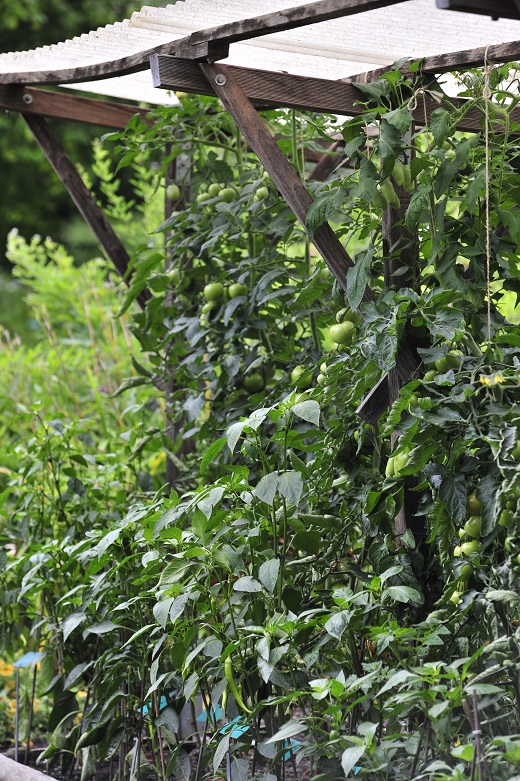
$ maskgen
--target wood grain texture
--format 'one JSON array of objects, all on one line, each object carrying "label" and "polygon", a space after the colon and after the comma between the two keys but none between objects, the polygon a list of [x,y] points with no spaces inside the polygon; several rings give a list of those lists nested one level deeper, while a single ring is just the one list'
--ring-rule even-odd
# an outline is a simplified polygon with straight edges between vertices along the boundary
[{"label": "wood grain texture", "polygon": [[[498,63],[506,63],[520,60],[520,41],[512,41],[510,42],[458,51],[437,55],[417,59],[420,63],[419,72],[427,74],[439,74],[454,71],[460,71],[470,68],[482,66],[486,57],[486,49],[488,61]],[[342,80],[353,84],[357,82],[366,83],[379,80],[384,73],[389,71],[390,65],[377,69],[355,74]],[[405,74],[409,73],[405,64],[400,70]]]},{"label": "wood grain texture", "polygon": [[[328,112],[349,116],[356,116],[367,112],[362,102],[364,97],[353,83],[293,75],[234,66],[226,66],[252,104],[292,108],[320,112]],[[179,90],[196,94],[217,95],[214,82],[206,79],[201,72],[199,64],[169,56],[154,56],[150,59],[154,86],[170,90]],[[415,123],[420,126],[428,122],[433,112],[441,105],[432,97],[423,92],[418,98],[417,106],[413,112]],[[483,117],[482,112],[475,108],[467,111],[457,125],[458,129],[467,132],[477,132],[481,129]],[[511,120],[520,123],[520,108],[511,111]],[[450,104],[462,109],[465,102],[460,99],[450,99]]]},{"label": "wood grain texture", "polygon": [[[130,260],[126,250],[90,191],[81,178],[77,170],[58,140],[51,132],[46,122],[43,118],[22,113],[21,115],[34,136],[38,144],[69,194],[86,222],[96,237],[107,256],[123,279],[128,283],[129,279],[127,275]],[[138,297],[138,302],[143,308],[151,294],[145,289]]]},{"label": "wood grain texture", "polygon": [[53,778],[36,770],[16,762],[0,754],[0,781],[56,781]]},{"label": "wood grain texture", "polygon": [[[312,199],[310,195],[263,122],[228,67],[217,64],[200,64],[200,68],[208,80],[212,82],[216,91],[224,106],[234,119],[250,146],[264,166],[289,206],[301,224],[305,227],[306,214]],[[312,240],[342,288],[346,289],[346,274],[348,269],[354,265],[352,260],[339,240],[327,223],[317,228]],[[374,298],[372,291],[367,287],[363,300],[370,300]],[[215,79],[218,76],[225,79],[225,84],[219,85]]]},{"label": "wood grain texture", "polygon": [[133,115],[139,114],[146,123],[148,110],[126,104],[122,104],[80,96],[72,93],[68,94],[29,87],[0,85],[0,108],[17,111],[27,114],[72,120],[94,125],[116,129],[124,129]]},{"label": "wood grain texture", "polygon": [[169,54],[196,61],[214,61],[228,57],[230,43],[295,28],[322,21],[351,15],[378,8],[400,3],[407,0],[321,0],[317,2],[297,6],[277,12],[262,15],[195,32],[184,38],[148,49],[129,56],[101,63],[55,70],[0,74],[0,84],[34,84],[38,83],[57,84],[95,80],[108,76],[123,75],[148,69],[150,57],[154,54]]},{"label": "wood grain texture", "polygon": [[520,19],[520,12],[514,0],[436,0],[438,9],[446,10],[450,10],[489,16],[493,18],[505,18]]}]

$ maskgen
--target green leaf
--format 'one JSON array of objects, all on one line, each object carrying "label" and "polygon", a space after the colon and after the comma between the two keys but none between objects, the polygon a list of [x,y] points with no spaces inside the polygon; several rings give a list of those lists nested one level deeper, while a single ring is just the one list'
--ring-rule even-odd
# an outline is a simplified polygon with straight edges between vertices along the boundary
[{"label": "green leaf", "polygon": [[322,535],[316,531],[310,530],[308,531],[300,531],[295,534],[293,538],[293,545],[296,549],[304,551],[308,553],[316,554],[320,553],[322,544]]},{"label": "green leaf", "polygon": [[200,473],[204,472],[209,465],[209,464],[213,462],[218,455],[225,446],[228,440],[226,436],[214,441],[206,451],[203,456],[201,460],[200,469]]},{"label": "green leaf", "polygon": [[422,605],[424,601],[424,597],[417,589],[407,586],[398,585],[400,586],[391,586],[386,588],[383,593],[383,597],[387,596],[396,601],[404,603],[412,603],[416,605]]},{"label": "green leaf", "polygon": [[175,598],[169,598],[159,602],[154,605],[153,612],[154,616],[157,621],[162,627],[164,629],[168,620],[170,609],[173,602]]},{"label": "green leaf", "polygon": [[343,771],[346,777],[348,777],[354,767],[365,753],[367,746],[364,744],[359,746],[355,746],[345,749],[342,754],[341,763]]},{"label": "green leaf", "polygon": [[490,601],[513,605],[517,605],[520,604],[520,596],[516,592],[509,590],[492,589],[487,591],[485,595],[486,599]]},{"label": "green leaf", "polygon": [[83,613],[77,612],[69,615],[62,623],[61,628],[63,634],[63,638],[64,642],[66,641],[72,632],[86,620],[86,615]]},{"label": "green leaf", "polygon": [[291,408],[292,412],[301,419],[313,424],[319,427],[320,413],[320,406],[318,402],[314,400],[306,400],[306,401],[295,403]]},{"label": "green leaf", "polygon": [[439,490],[439,499],[446,504],[449,513],[453,520],[458,523],[464,518],[466,511],[467,491],[465,479],[463,475],[446,474],[443,478]]},{"label": "green leaf", "polygon": [[262,563],[259,569],[259,580],[269,593],[273,593],[277,583],[280,566],[280,559],[274,558]]},{"label": "green leaf", "polygon": [[350,611],[342,611],[337,613],[332,614],[325,624],[324,627],[327,633],[336,639],[341,640],[342,636],[350,621],[352,614]]},{"label": "green leaf", "polygon": [[306,724],[298,720],[291,720],[284,725],[273,735],[265,741],[266,745],[283,741],[289,738],[306,731],[308,728]]},{"label": "green leaf", "polygon": [[368,282],[370,277],[371,266],[374,254],[375,248],[371,246],[366,249],[357,253],[354,257],[354,267],[349,268],[347,272],[346,283],[346,294],[349,305],[353,311],[357,309],[361,302]]},{"label": "green leaf", "polygon": [[287,501],[293,503],[296,507],[299,504],[303,490],[303,481],[300,472],[296,471],[287,471],[278,476],[277,487],[279,492]]},{"label": "green leaf", "polygon": [[430,189],[428,185],[421,184],[413,194],[406,212],[405,219],[406,226],[411,230],[415,230],[421,221],[423,222],[427,220],[429,215],[428,209],[429,205],[429,195]]},{"label": "green leaf", "polygon": [[264,476],[259,482],[254,491],[254,495],[260,500],[270,505],[273,503],[278,483],[278,475],[275,471]]},{"label": "green leaf", "polygon": [[434,137],[437,146],[439,147],[443,145],[449,132],[450,124],[450,114],[446,109],[438,108],[432,112],[430,119],[430,129]]},{"label": "green leaf", "polygon": [[257,593],[262,591],[262,587],[261,583],[254,578],[250,576],[244,576],[237,579],[233,585],[233,589],[238,592]]},{"label": "green leaf", "polygon": [[458,745],[451,749],[451,755],[457,759],[460,759],[467,763],[473,762],[474,750],[474,744]]},{"label": "green leaf", "polygon": [[346,193],[343,187],[338,186],[321,194],[310,204],[307,211],[305,223],[311,237],[317,228],[324,223],[341,209],[342,203]]},{"label": "green leaf", "polygon": [[413,114],[405,107],[400,107],[384,114],[385,121],[389,123],[399,130],[401,134],[404,134],[408,129],[413,121]]},{"label": "green leaf", "polygon": [[117,397],[125,391],[129,389],[133,388],[147,384],[147,378],[142,376],[132,376],[124,380],[112,395],[113,398]]}]

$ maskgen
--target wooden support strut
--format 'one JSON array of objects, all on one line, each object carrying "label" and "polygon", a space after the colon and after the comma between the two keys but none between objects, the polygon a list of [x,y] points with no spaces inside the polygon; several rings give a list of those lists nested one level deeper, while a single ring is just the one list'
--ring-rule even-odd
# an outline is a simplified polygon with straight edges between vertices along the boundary
[{"label": "wooden support strut", "polygon": [[121,104],[103,100],[76,95],[72,91],[68,94],[49,90],[18,86],[10,86],[0,85],[0,108],[21,112],[25,114],[58,118],[77,121],[89,124],[118,129],[124,129],[135,114],[139,114],[143,121],[148,122],[147,117],[149,110],[126,104]]},{"label": "wooden support strut", "polygon": [[[107,256],[123,279],[128,284],[130,280],[128,273],[130,260],[126,250],[90,191],[81,178],[77,170],[58,140],[52,133],[46,122],[43,118],[22,113],[22,117],[34,136],[40,147],[88,225],[96,237]],[[136,298],[142,309],[150,297],[149,290],[143,290]]]},{"label": "wooden support strut", "polygon": [[[206,77],[214,86],[216,93],[237,124],[249,144],[262,163],[297,218],[304,227],[308,208],[313,201],[305,187],[269,132],[265,124],[228,68],[219,64],[201,64],[200,67]],[[312,240],[342,288],[346,289],[346,272],[354,265],[352,260],[327,222],[316,229]],[[364,294],[363,301],[374,300],[373,292],[367,287]]]}]

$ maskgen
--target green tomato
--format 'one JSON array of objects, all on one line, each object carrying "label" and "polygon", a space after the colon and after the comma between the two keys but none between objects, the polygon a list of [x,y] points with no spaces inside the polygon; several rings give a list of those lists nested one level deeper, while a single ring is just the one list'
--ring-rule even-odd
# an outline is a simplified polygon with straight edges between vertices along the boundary
[{"label": "green tomato", "polygon": [[513,553],[518,547],[517,541],[515,537],[511,536],[507,536],[505,540],[504,545],[505,549],[510,553]]},{"label": "green tomato", "polygon": [[436,360],[435,360],[434,364],[436,369],[439,374],[443,374],[447,372],[449,369],[448,363],[446,359],[446,357],[443,357]]},{"label": "green tomato", "polygon": [[203,292],[205,298],[209,301],[214,302],[218,301],[222,299],[224,295],[224,286],[219,282],[214,282],[206,285]]},{"label": "green tomato", "polygon": [[459,539],[463,539],[466,535],[465,531],[463,527],[462,527],[458,529],[458,535]]},{"label": "green tomato", "polygon": [[313,380],[313,370],[306,370],[302,365],[296,365],[293,369],[291,373],[291,382],[294,383],[297,389],[302,390],[309,388],[312,384]]},{"label": "green tomato", "polygon": [[209,301],[203,305],[201,309],[201,314],[206,314],[210,312],[214,307],[216,302],[212,301]]},{"label": "green tomato", "polygon": [[201,192],[197,195],[196,200],[197,204],[202,204],[204,203],[210,199],[210,196],[208,192]]},{"label": "green tomato", "polygon": [[344,311],[343,319],[346,323],[348,321],[353,323],[354,325],[358,325],[361,321],[361,315],[356,310],[348,309]]},{"label": "green tomato", "polygon": [[409,461],[410,452],[410,448],[406,448],[406,449],[394,456],[394,473],[397,477],[400,475],[402,470],[406,467]]},{"label": "green tomato", "polygon": [[327,379],[325,374],[321,373],[317,375],[317,384],[321,386],[325,385]]},{"label": "green tomato", "polygon": [[471,564],[469,563],[465,563],[461,568],[458,574],[461,579],[465,581],[469,580],[473,572],[473,568]]},{"label": "green tomato", "polygon": [[329,268],[326,266],[322,268],[321,268],[319,272],[319,276],[320,280],[324,281],[328,281],[331,277],[332,273]]},{"label": "green tomato", "polygon": [[395,470],[394,457],[391,455],[388,459],[386,466],[385,473],[386,477],[391,477],[395,475]]},{"label": "green tomato", "polygon": [[177,184],[171,182],[166,188],[166,196],[172,201],[177,201],[180,197],[181,191]]},{"label": "green tomato", "polygon": [[246,296],[248,292],[248,288],[247,285],[240,283],[233,283],[228,290],[228,294],[230,299],[235,298],[241,296]]},{"label": "green tomato", "polygon": [[208,189],[209,197],[214,198],[218,197],[222,188],[220,187],[222,186],[217,183],[213,183],[209,185]]},{"label": "green tomato", "polygon": [[327,364],[324,362],[322,362],[319,368],[321,373],[326,374],[328,369]]},{"label": "green tomato", "polygon": [[434,381],[436,376],[437,376],[437,372],[434,370],[430,370],[425,373],[425,374],[423,378],[423,382],[428,383],[430,383]]},{"label": "green tomato", "polygon": [[392,175],[395,181],[398,186],[404,186],[404,176],[403,165],[400,160],[396,159],[394,165]]},{"label": "green tomato", "polygon": [[450,596],[449,600],[456,606],[460,605],[461,600],[462,592],[456,591],[455,590],[451,596]]},{"label": "green tomato", "polygon": [[257,201],[261,201],[267,199],[269,195],[269,190],[266,186],[261,186],[256,190],[255,197]]},{"label": "green tomato", "polygon": [[464,529],[467,535],[473,538],[479,538],[481,534],[482,519],[480,515],[475,515],[470,517],[468,521],[464,525]]},{"label": "green tomato", "polygon": [[455,546],[453,553],[453,556],[456,557],[461,557],[462,555],[462,550],[461,546]]},{"label": "green tomato", "polygon": [[389,178],[380,183],[381,192],[387,204],[391,206],[395,209],[399,209],[401,204],[392,183]]},{"label": "green tomato", "polygon": [[474,516],[480,515],[482,511],[482,503],[477,498],[475,493],[473,493],[468,496],[466,504],[466,508],[469,515]]},{"label": "green tomato", "polygon": [[504,509],[500,514],[498,520],[498,525],[505,527],[509,527],[513,521],[514,517],[514,511],[508,509]]},{"label": "green tomato", "polygon": [[520,564],[520,554],[518,554],[516,558],[518,564]]},{"label": "green tomato", "polygon": [[219,192],[219,197],[225,202],[229,203],[237,199],[237,194],[233,187],[224,187]]},{"label": "green tomato", "polygon": [[472,540],[464,543],[460,546],[461,550],[464,555],[468,556],[478,551],[480,547],[479,541],[473,538]]},{"label": "green tomato", "polygon": [[329,334],[333,342],[340,345],[346,345],[351,344],[355,331],[355,327],[353,323],[349,321],[335,324],[329,329]]},{"label": "green tomato", "polygon": [[252,393],[260,391],[264,386],[264,379],[262,375],[258,371],[248,375],[244,379],[244,385],[246,389]]}]

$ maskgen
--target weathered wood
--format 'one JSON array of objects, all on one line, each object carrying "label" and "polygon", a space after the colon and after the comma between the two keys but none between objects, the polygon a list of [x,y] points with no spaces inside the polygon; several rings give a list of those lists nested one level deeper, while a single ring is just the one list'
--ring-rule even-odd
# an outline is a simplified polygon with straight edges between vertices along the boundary
[{"label": "weathered wood", "polygon": [[[419,72],[427,74],[439,74],[454,71],[462,71],[466,69],[483,66],[487,55],[487,61],[498,63],[506,63],[520,60],[520,40],[510,42],[447,53],[419,58],[416,61],[420,62]],[[379,80],[383,74],[391,70],[391,65],[364,72],[358,73],[341,80],[353,84],[357,82],[367,83]],[[404,64],[400,70],[405,74],[410,73]],[[409,62],[415,61],[410,59]]]},{"label": "weathered wood", "polygon": [[505,18],[520,19],[520,11],[514,0],[436,0],[438,9],[457,11],[489,16],[494,19]]},{"label": "weathered wood", "polygon": [[[342,80],[337,81],[231,66],[226,66],[250,101],[268,106],[275,106],[315,111],[321,111],[350,116],[360,115],[366,112],[362,95],[355,85]],[[214,83],[205,79],[198,64],[190,61],[166,56],[153,56],[151,60],[152,78],[155,87],[207,95],[217,95]],[[418,97],[418,103],[412,114],[417,125],[423,125],[440,104],[428,94],[424,93]],[[477,132],[481,130],[483,115],[477,108],[468,110],[456,127],[464,132]],[[511,120],[520,123],[520,108],[511,111]],[[460,108],[464,106],[465,100],[450,98],[450,104]]]},{"label": "weathered wood", "polygon": [[[269,132],[266,126],[250,102],[229,68],[218,64],[201,64],[200,67],[208,80],[212,82],[220,99],[235,121],[254,152],[262,163],[297,218],[304,227],[308,208],[313,201],[305,187]],[[346,274],[348,269],[354,265],[352,260],[330,226],[326,223],[318,227],[314,233],[312,240],[342,288],[346,289]],[[372,291],[367,287],[363,300],[370,300],[374,298]]]},{"label": "weathered wood", "polygon": [[58,70],[0,74],[0,84],[33,84],[37,83],[58,84],[95,80],[111,75],[124,75],[147,69],[150,57],[154,54],[169,54],[196,61],[213,61],[227,57],[229,47],[231,43],[303,26],[310,24],[351,15],[403,2],[407,0],[319,0],[315,2],[289,8],[282,11],[266,14],[194,32],[190,36],[112,61]]},{"label": "weathered wood", "polygon": [[[21,115],[34,136],[41,149],[71,197],[86,222],[96,237],[107,256],[123,279],[129,284],[128,268],[130,260],[126,250],[90,191],[81,178],[77,170],[58,140],[51,132],[46,122],[43,118],[22,113]],[[143,290],[137,299],[143,309],[150,296],[149,291]]]},{"label": "weathered wood", "polygon": [[21,764],[10,759],[0,753],[0,781],[56,781],[55,779],[34,769]]},{"label": "weathered wood", "polygon": [[21,112],[27,114],[65,119],[117,129],[125,128],[132,116],[138,113],[145,122],[149,110],[126,104],[121,104],[77,95],[71,92],[69,94],[29,87],[0,85],[0,108]]}]

